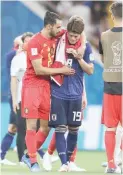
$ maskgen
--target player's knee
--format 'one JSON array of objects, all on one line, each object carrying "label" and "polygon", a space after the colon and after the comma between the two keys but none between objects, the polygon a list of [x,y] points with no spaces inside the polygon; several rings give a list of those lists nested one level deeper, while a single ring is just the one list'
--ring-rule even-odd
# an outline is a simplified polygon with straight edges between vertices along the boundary
[{"label": "player's knee", "polygon": [[116,132],[116,127],[111,128],[107,127],[106,130],[107,131],[111,131]]},{"label": "player's knee", "polygon": [[50,130],[51,129],[47,126],[48,127],[42,126],[41,125],[40,130],[46,135],[48,135]]},{"label": "player's knee", "polygon": [[55,128],[55,132],[64,133],[67,131],[67,126],[63,125],[60,125]]},{"label": "player's knee", "polygon": [[68,128],[69,132],[74,134],[77,133],[78,133],[79,127],[74,126],[76,127],[72,126],[68,126]]},{"label": "player's knee", "polygon": [[31,120],[27,119],[26,122],[27,131],[28,130],[36,130],[37,128],[37,120],[35,119],[33,120],[32,118]]},{"label": "player's knee", "polygon": [[15,134],[17,131],[17,127],[13,124],[11,124],[8,129],[8,132]]}]

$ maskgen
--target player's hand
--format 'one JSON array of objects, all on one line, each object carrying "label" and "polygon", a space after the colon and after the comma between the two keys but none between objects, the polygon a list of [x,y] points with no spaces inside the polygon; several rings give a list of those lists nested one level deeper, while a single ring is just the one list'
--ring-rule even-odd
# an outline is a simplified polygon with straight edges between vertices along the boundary
[{"label": "player's hand", "polygon": [[82,95],[82,110],[84,110],[87,106],[87,98],[85,94],[83,97]]},{"label": "player's hand", "polygon": [[61,72],[65,75],[74,75],[75,74],[75,70],[66,66],[63,66],[62,69],[64,70]]},{"label": "player's hand", "polygon": [[70,54],[71,54],[76,58],[78,54],[76,50],[72,48],[69,48],[65,51]]},{"label": "player's hand", "polygon": [[13,110],[15,113],[16,114],[17,114],[17,110],[19,110],[19,104],[15,103],[13,103]]},{"label": "player's hand", "polygon": [[84,52],[84,47],[82,50],[81,46],[78,50],[76,50],[72,48],[67,49],[66,51],[67,53],[71,53],[74,57],[75,59],[79,60],[83,58]]}]

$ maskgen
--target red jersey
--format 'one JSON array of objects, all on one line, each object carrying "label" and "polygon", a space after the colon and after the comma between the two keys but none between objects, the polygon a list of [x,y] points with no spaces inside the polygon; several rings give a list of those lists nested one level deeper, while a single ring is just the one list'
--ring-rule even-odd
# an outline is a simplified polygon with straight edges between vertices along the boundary
[{"label": "red jersey", "polygon": [[42,65],[45,67],[50,67],[50,66],[53,62],[54,58],[56,43],[57,39],[56,38],[50,39],[45,38],[41,33],[37,33],[29,42],[27,48],[27,67],[23,80],[23,85],[26,86],[30,86],[37,87],[47,83],[49,84],[49,76],[45,76],[41,75],[37,76],[35,73],[32,63],[32,60],[41,59],[42,57]]}]

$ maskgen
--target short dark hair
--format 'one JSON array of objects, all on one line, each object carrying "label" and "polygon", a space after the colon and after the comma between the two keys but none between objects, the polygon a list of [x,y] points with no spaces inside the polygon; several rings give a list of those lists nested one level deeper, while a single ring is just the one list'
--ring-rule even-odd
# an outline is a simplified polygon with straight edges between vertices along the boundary
[{"label": "short dark hair", "polygon": [[115,17],[122,18],[122,2],[115,2],[110,6],[110,10],[113,16]]},{"label": "short dark hair", "polygon": [[78,16],[74,15],[76,16],[72,16],[69,20],[67,26],[68,33],[69,32],[73,32],[74,33],[81,34],[83,32],[84,28],[84,23],[82,18]]},{"label": "short dark hair", "polygon": [[22,36],[21,38],[23,43],[24,43],[25,38],[28,37],[32,37],[34,34],[31,32],[25,32]]},{"label": "short dark hair", "polygon": [[52,25],[56,24],[56,20],[59,19],[57,20],[61,20],[61,17],[57,14],[53,12],[47,11],[44,18],[44,26],[48,25],[48,24]]}]

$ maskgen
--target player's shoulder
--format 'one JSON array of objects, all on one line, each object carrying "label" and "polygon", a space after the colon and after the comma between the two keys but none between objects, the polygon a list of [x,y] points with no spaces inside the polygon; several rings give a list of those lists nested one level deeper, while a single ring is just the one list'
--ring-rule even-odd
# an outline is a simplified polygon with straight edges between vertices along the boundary
[{"label": "player's shoulder", "polygon": [[17,62],[18,64],[23,60],[21,59],[26,58],[26,54],[22,51],[21,52],[17,54],[13,57],[12,62]]},{"label": "player's shoulder", "polygon": [[86,41],[86,51],[87,51],[91,49],[91,45],[89,41]]},{"label": "player's shoulder", "polygon": [[112,31],[110,29],[106,30],[106,31],[101,33],[101,38],[106,37],[107,37],[107,35]]}]

